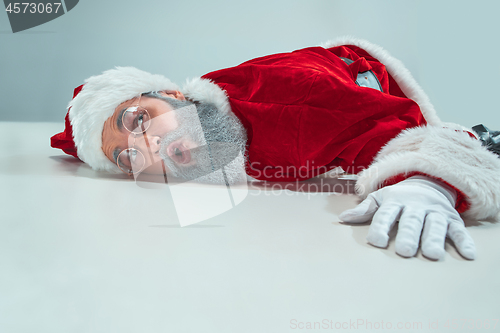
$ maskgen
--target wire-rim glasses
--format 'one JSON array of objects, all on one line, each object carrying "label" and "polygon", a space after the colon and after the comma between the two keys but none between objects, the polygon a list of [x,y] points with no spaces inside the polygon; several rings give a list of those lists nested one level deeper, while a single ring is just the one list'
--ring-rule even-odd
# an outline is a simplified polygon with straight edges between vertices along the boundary
[{"label": "wire-rim glasses", "polygon": [[116,164],[121,171],[130,175],[140,173],[144,169],[146,162],[145,157],[141,151],[135,148],[136,137],[141,134],[143,135],[147,143],[145,132],[148,130],[151,124],[151,117],[146,108],[140,106],[140,101],[142,94],[138,98],[137,105],[129,106],[122,114],[121,122],[127,131],[134,135],[134,141],[131,148],[126,148],[119,153],[116,160]]}]

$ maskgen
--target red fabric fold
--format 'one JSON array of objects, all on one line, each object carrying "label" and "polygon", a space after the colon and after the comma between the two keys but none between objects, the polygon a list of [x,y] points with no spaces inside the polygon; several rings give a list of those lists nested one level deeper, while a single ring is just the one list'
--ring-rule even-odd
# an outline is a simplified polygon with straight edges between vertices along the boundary
[{"label": "red fabric fold", "polygon": [[350,64],[349,65],[350,71],[351,69],[351,76],[354,81],[358,80],[357,79],[358,73],[362,73],[371,70],[372,68],[368,62],[365,58],[358,58],[357,60]]},{"label": "red fabric fold", "polygon": [[[69,119],[69,108],[65,118],[65,130],[62,132],[55,135],[51,137],[51,147],[63,150],[67,154],[78,158],[77,150],[75,144],[73,140],[73,133],[71,123]],[[73,98],[76,97],[83,87],[83,85],[81,85],[74,89]]]}]

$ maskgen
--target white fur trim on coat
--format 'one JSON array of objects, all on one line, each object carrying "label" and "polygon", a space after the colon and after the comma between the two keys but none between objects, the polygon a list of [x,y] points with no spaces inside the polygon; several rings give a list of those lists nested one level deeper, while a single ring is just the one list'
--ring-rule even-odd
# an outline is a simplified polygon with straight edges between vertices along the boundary
[{"label": "white fur trim on coat", "polygon": [[359,194],[363,197],[376,190],[388,179],[400,174],[407,174],[413,172],[420,172],[443,180],[462,192],[467,198],[470,208],[462,215],[467,218],[473,218],[478,220],[489,219],[498,219],[500,211],[500,158],[482,146],[480,141],[470,137],[467,133],[448,128],[427,126],[409,129],[404,131],[386,145],[379,153],[370,167],[360,173],[356,186]]},{"label": "white fur trim on coat", "polygon": [[365,40],[348,36],[344,36],[321,44],[321,47],[328,48],[345,45],[353,45],[361,48],[366,51],[372,56],[384,64],[388,72],[395,80],[405,95],[416,102],[419,106],[424,117],[428,124],[438,126],[442,124],[442,123],[437,114],[427,95],[413,77],[409,71],[400,60],[397,59],[390,55],[386,50],[379,46],[371,43]]},{"label": "white fur trim on coat", "polygon": [[73,138],[79,158],[96,170],[103,170],[115,173],[121,172],[117,166],[107,158],[102,149],[102,132],[105,121],[112,115],[118,105],[145,92],[167,90],[178,90],[178,86],[163,76],[151,74],[133,67],[118,67],[104,72],[100,75],[90,77],[86,80],[82,90],[69,104],[70,109],[69,116],[73,132]]},{"label": "white fur trim on coat", "polygon": [[226,114],[232,112],[230,106],[228,98],[224,90],[222,90],[219,86],[208,79],[198,78],[193,78],[195,79],[188,80],[184,86],[183,85],[182,91],[185,97],[193,101],[213,104],[222,112]]}]

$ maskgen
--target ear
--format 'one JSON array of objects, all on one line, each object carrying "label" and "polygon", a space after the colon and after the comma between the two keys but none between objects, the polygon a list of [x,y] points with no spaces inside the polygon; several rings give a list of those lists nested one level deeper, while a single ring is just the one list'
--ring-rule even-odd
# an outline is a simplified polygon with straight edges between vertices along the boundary
[{"label": "ear", "polygon": [[165,96],[173,98],[184,101],[186,99],[182,93],[183,92],[181,92],[177,90],[166,90],[159,92],[161,93]]}]

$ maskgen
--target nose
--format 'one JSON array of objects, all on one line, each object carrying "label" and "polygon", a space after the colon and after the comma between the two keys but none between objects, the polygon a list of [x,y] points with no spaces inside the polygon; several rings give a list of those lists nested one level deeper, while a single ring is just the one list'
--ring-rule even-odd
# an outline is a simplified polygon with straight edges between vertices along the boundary
[{"label": "nose", "polygon": [[149,145],[149,151],[154,154],[156,154],[159,152],[161,145],[161,136],[145,133],[143,136],[144,139],[142,143],[142,144],[147,152],[148,148]]}]

